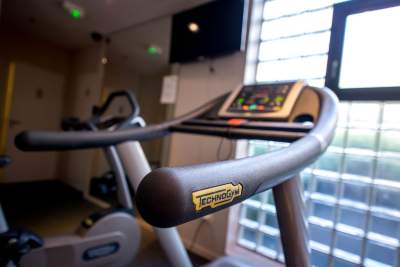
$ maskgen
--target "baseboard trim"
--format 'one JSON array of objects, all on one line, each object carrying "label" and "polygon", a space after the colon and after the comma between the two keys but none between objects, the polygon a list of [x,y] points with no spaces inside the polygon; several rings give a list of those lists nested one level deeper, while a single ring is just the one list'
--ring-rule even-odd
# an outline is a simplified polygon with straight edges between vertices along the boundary
[{"label": "baseboard trim", "polygon": [[106,202],[92,196],[88,194],[84,194],[84,198],[91,203],[104,209],[110,208],[110,204],[109,204]]},{"label": "baseboard trim", "polygon": [[196,243],[192,244],[192,240],[183,238],[182,240],[187,250],[190,248],[191,252],[200,256],[206,259],[211,261],[223,256],[218,253],[216,253],[203,246]]}]

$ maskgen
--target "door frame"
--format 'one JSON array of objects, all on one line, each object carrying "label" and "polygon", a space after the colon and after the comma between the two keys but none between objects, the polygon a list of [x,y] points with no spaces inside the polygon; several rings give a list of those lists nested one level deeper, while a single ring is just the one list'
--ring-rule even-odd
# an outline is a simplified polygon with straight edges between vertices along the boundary
[{"label": "door frame", "polygon": [[[7,152],[8,135],[9,129],[9,124],[12,106],[13,95],[14,91],[14,86],[16,66],[15,62],[11,61],[8,65],[7,70],[5,88],[4,93],[0,97],[0,151],[0,155],[6,154]],[[0,169],[0,182],[4,179],[5,174],[4,169]]]}]

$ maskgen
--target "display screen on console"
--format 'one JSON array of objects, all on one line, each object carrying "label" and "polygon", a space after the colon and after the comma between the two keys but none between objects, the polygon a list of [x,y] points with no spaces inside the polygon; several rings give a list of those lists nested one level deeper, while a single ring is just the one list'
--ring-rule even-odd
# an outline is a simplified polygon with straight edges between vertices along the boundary
[{"label": "display screen on console", "polygon": [[233,113],[259,113],[276,112],[281,110],[286,100],[292,84],[267,84],[265,85],[258,85],[244,86],[230,105],[227,111]]}]

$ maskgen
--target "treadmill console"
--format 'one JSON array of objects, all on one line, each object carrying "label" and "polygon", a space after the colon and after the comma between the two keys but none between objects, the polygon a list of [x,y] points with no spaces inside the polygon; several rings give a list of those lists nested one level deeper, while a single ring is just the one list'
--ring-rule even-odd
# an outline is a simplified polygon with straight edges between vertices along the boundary
[{"label": "treadmill console", "polygon": [[275,83],[263,84],[247,85],[241,86],[232,92],[220,109],[218,114],[220,117],[233,118],[273,119],[284,119],[288,118],[302,89],[306,84],[302,81],[295,82]]}]

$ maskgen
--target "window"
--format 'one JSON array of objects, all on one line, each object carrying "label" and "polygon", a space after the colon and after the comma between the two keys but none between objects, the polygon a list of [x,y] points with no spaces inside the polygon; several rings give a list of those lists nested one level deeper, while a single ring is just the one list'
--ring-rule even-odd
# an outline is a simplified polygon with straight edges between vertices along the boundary
[{"label": "window", "polygon": [[[302,182],[304,189],[304,197],[308,216],[312,265],[320,266],[400,266],[400,117],[400,105],[396,102],[375,102],[341,102],[338,127],[332,145],[320,159],[302,173]],[[324,1],[298,0],[290,3],[286,0],[260,1],[255,0],[249,40],[245,77],[246,83],[306,78],[313,86],[324,86],[333,9],[333,1]],[[268,191],[255,196],[241,204],[239,211],[239,218],[236,222],[235,242],[237,246],[267,258],[280,262],[284,261],[272,192]],[[251,141],[245,145],[244,154],[251,155],[266,153],[281,148],[287,144],[273,142]]]},{"label": "window", "polygon": [[[397,71],[397,65],[400,60],[400,52],[398,48],[400,45],[400,35],[395,33],[398,24],[400,26],[400,2],[397,0],[381,0],[379,1],[352,1],[340,4],[335,7],[334,18],[332,28],[332,35],[335,40],[330,46],[328,68],[327,83],[337,94],[341,99],[350,100],[387,100],[400,99],[400,77]],[[384,71],[381,69],[384,65]]]}]

